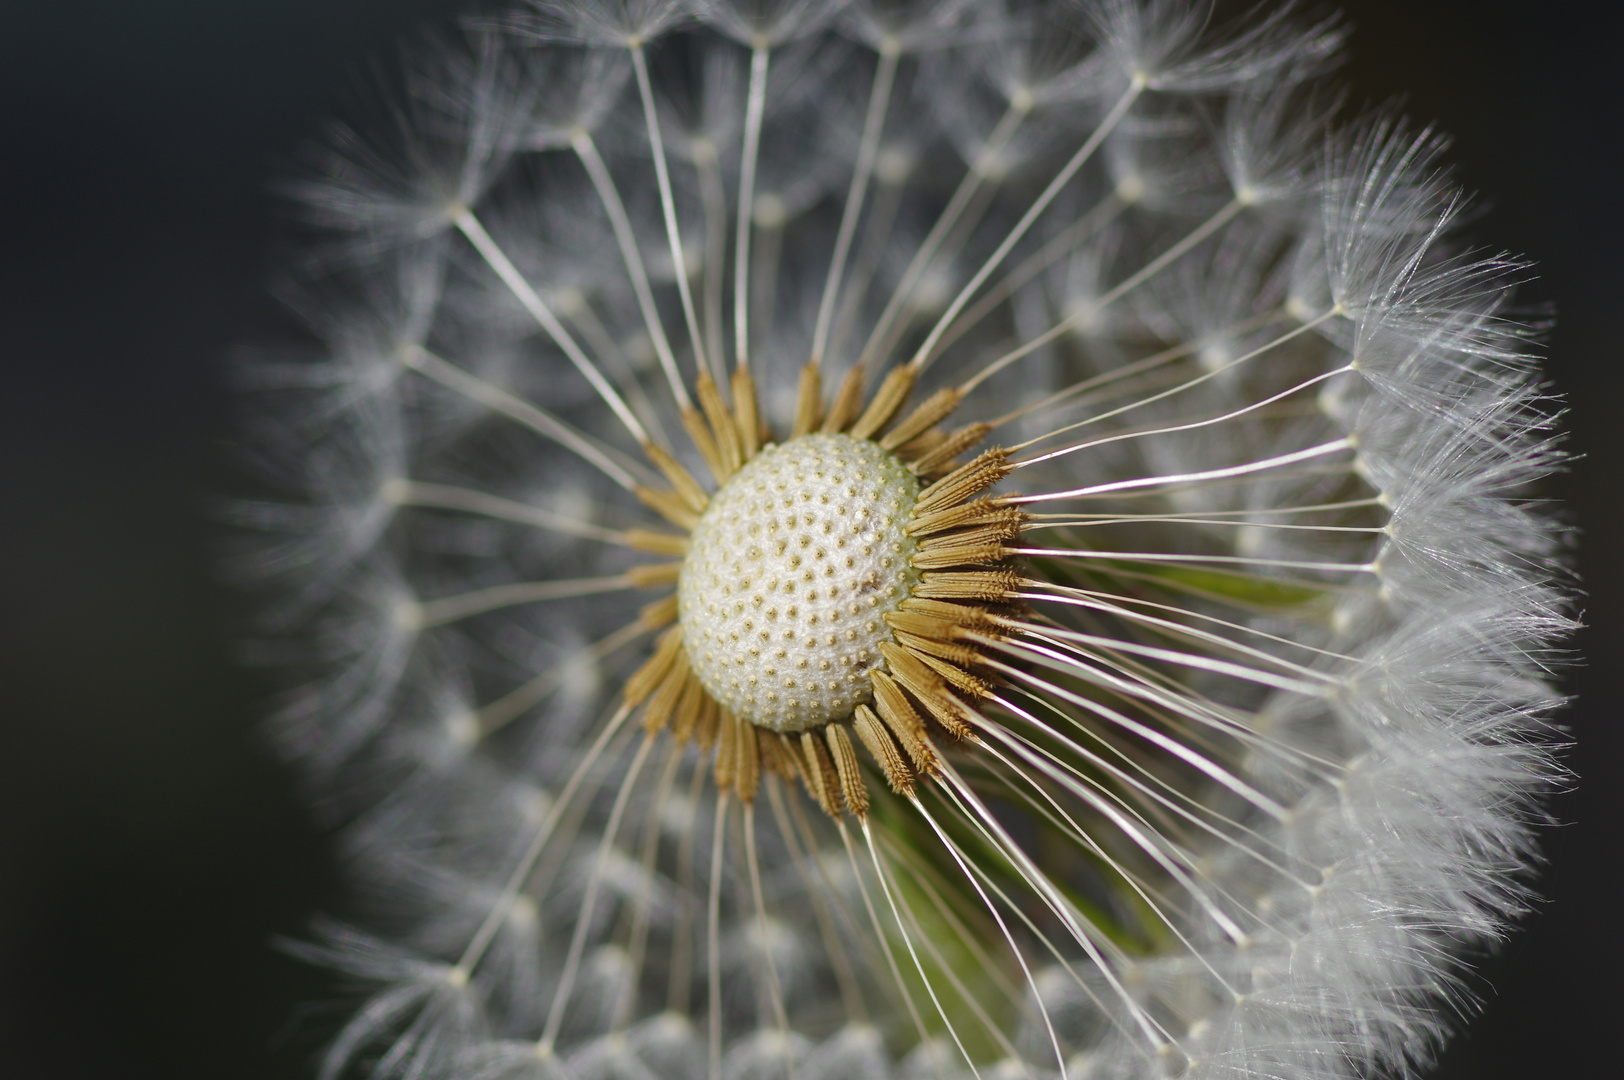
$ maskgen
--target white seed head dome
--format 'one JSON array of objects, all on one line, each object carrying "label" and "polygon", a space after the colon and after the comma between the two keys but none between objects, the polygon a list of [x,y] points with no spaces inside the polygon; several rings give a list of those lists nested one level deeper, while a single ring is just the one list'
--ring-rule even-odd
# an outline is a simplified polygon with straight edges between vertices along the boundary
[{"label": "white seed head dome", "polygon": [[708,693],[737,716],[774,731],[794,732],[845,718],[872,694],[868,671],[879,663],[878,646],[892,636],[883,617],[905,599],[917,575],[908,562],[917,545],[904,532],[920,483],[900,460],[870,441],[841,434],[811,434],[763,451],[714,495],[694,531],[679,582],[680,619],[691,665]]}]

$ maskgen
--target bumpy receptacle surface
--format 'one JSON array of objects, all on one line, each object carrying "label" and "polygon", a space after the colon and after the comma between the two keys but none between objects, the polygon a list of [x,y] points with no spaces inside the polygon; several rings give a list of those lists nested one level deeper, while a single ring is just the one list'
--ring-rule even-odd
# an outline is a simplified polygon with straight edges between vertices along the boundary
[{"label": "bumpy receptacle surface", "polygon": [[749,462],[715,494],[694,531],[679,583],[680,622],[691,666],[710,695],[743,719],[773,731],[793,732],[849,717],[856,705],[870,699],[869,670],[881,662],[878,646],[892,637],[883,617],[905,599],[918,576],[909,563],[916,546],[905,532],[920,484],[901,461],[872,442],[838,434],[813,434],[767,449]]}]

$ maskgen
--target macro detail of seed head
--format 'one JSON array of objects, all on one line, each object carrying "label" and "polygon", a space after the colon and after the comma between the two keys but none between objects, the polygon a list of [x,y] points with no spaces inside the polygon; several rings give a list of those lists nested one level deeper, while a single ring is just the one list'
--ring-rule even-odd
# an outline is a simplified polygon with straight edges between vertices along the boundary
[{"label": "macro detail of seed head", "polygon": [[706,692],[745,721],[776,731],[796,731],[850,717],[856,705],[872,698],[867,673],[880,662],[879,646],[893,639],[885,617],[897,609],[918,577],[908,562],[919,546],[907,533],[908,519],[920,485],[904,464],[873,443],[839,435],[810,434],[780,447],[769,447],[730,478],[711,501],[695,529],[678,583],[681,630],[694,672]]},{"label": "macro detail of seed head", "polygon": [[1334,85],[1343,28],[1284,6],[1229,22],[1182,0],[1096,0],[1068,5],[862,0],[540,0],[478,20],[412,59],[384,124],[337,129],[295,188],[311,235],[298,304],[320,347],[246,364],[259,493],[237,505],[274,655],[290,658],[274,731],[343,835],[362,922],[324,922],[294,952],[348,975],[367,995],[333,1039],[321,1077],[505,1078],[1341,1078],[1414,1075],[1471,1001],[1469,963],[1525,909],[1541,799],[1555,785],[1550,670],[1571,627],[1571,585],[1534,485],[1564,462],[1531,331],[1506,313],[1520,263],[1470,254],[1438,137],[1388,114],[1349,118]]}]

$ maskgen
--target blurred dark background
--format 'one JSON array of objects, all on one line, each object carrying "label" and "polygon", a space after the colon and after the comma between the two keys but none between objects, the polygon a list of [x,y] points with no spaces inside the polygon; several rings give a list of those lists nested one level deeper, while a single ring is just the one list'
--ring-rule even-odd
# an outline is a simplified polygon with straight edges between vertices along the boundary
[{"label": "blurred dark background", "polygon": [[[271,951],[274,934],[299,934],[308,914],[340,899],[324,839],[303,816],[284,773],[257,745],[251,680],[233,666],[226,595],[212,581],[203,502],[218,483],[228,404],[221,363],[234,342],[285,338],[290,325],[265,290],[281,206],[269,189],[325,118],[342,111],[369,62],[389,63],[394,41],[458,7],[446,0],[15,0],[0,4],[0,741],[0,1073],[7,1077],[295,1078],[313,1075],[312,1058],[340,1016],[327,978]],[[1435,1073],[1444,1080],[1609,1074],[1624,991],[1624,742],[1619,731],[1624,474],[1624,368],[1619,358],[1624,312],[1624,177],[1614,160],[1624,130],[1616,6],[1495,0],[1346,0],[1356,31],[1350,75],[1358,102],[1379,103],[1405,92],[1408,113],[1453,133],[1460,178],[1487,200],[1475,237],[1537,259],[1538,275],[1521,299],[1557,309],[1548,370],[1571,406],[1572,448],[1585,456],[1559,485],[1583,527],[1590,666],[1571,675],[1572,766],[1583,783],[1556,804],[1542,908],[1485,972],[1489,1002]]]}]

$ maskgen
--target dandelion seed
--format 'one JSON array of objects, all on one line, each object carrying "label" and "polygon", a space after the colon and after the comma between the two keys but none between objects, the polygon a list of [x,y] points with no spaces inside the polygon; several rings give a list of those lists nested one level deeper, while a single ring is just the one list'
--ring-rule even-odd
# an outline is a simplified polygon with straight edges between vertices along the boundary
[{"label": "dandelion seed", "polygon": [[1449,237],[1461,200],[1437,166],[1439,140],[1385,116],[1336,130],[1324,81],[1342,32],[1282,10],[1226,29],[1175,0],[1099,0],[1076,9],[955,2],[590,0],[534,6],[476,27],[412,70],[395,147],[343,136],[301,190],[321,234],[310,305],[327,352],[307,362],[255,363],[278,497],[241,507],[274,598],[267,626],[307,645],[277,729],[325,801],[348,816],[355,879],[388,903],[376,928],[331,927],[301,952],[370,983],[373,994],[332,1044],[323,1077],[1346,1077],[1403,1072],[1429,1060],[1467,999],[1462,954],[1501,936],[1524,902],[1538,798],[1560,775],[1549,757],[1547,665],[1570,623],[1552,527],[1529,506],[1529,485],[1562,461],[1524,329],[1501,314],[1518,264],[1458,254]]}]

